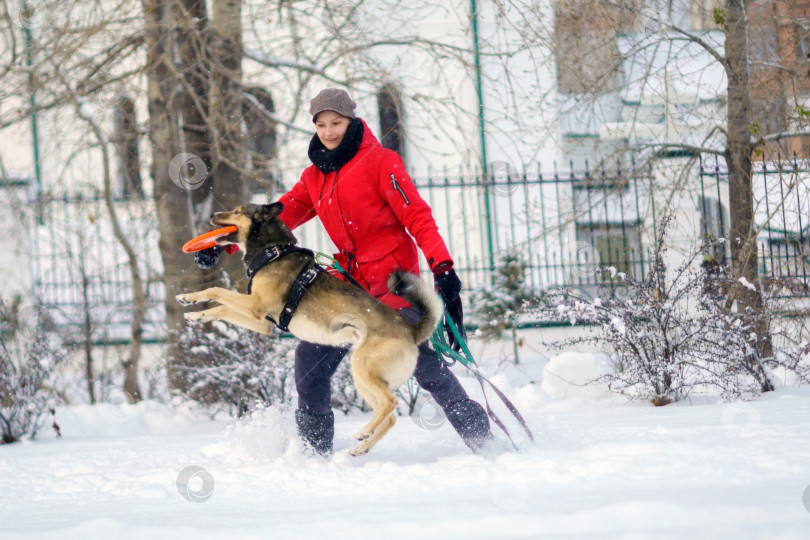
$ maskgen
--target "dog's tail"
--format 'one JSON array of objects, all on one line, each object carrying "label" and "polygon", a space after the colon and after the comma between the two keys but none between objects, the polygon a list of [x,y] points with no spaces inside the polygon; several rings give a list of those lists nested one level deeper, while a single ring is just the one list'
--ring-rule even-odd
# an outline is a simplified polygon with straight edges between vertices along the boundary
[{"label": "dog's tail", "polygon": [[411,273],[403,271],[394,271],[388,279],[388,287],[391,292],[403,298],[420,311],[421,319],[412,325],[414,338],[417,345],[421,344],[429,338],[435,330],[444,310],[443,304],[434,291],[417,276]]}]

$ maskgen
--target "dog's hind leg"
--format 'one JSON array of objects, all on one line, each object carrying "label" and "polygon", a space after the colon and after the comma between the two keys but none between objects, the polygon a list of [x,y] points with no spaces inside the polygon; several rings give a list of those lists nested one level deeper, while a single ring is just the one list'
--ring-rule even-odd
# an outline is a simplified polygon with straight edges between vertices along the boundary
[{"label": "dog's hind leg", "polygon": [[363,443],[351,451],[351,455],[360,455],[369,451],[394,424],[396,420],[393,414],[396,409],[397,401],[391,390],[405,382],[413,373],[417,362],[418,350],[414,343],[397,340],[372,338],[364,342],[352,355],[351,366],[355,385],[376,413],[372,420],[354,437],[360,440],[366,439]]},{"label": "dog's hind leg", "polygon": [[354,456],[359,456],[368,453],[373,446],[393,427],[396,422],[396,415],[392,413],[387,416],[373,433],[359,445],[348,452]]},{"label": "dog's hind leg", "polygon": [[[374,411],[378,409],[379,405],[373,393],[362,383],[360,379],[354,378],[354,385],[358,392]],[[369,438],[372,432],[370,428],[374,419],[372,417],[372,422],[370,422],[352,437],[359,441]]]},{"label": "dog's hind leg", "polygon": [[348,453],[354,456],[358,456],[367,453],[393,425],[396,421],[393,414],[397,405],[397,400],[389,388],[388,383],[376,375],[365,370],[365,366],[362,357],[353,354],[352,361],[352,371],[355,381],[360,381],[359,385],[363,392],[370,393],[370,399],[365,400],[375,409],[375,414],[371,421],[361,431],[357,436],[366,437],[363,442]]},{"label": "dog's hind leg", "polygon": [[[397,403],[386,382],[381,380],[379,376],[371,372],[375,367],[375,362],[367,357],[362,348],[354,350],[350,360],[351,369],[355,387],[369,405],[374,410],[375,414],[366,426],[353,437],[361,441],[369,437],[390,411],[384,411],[388,408],[395,409]],[[389,394],[384,396],[381,386]]]},{"label": "dog's hind leg", "polygon": [[248,329],[263,334],[268,334],[272,331],[273,325],[269,320],[265,319],[258,320],[253,317],[249,317],[241,313],[232,310],[227,306],[220,305],[203,311],[192,312],[188,312],[184,314],[185,319],[191,322],[207,322],[215,320],[222,320]]}]

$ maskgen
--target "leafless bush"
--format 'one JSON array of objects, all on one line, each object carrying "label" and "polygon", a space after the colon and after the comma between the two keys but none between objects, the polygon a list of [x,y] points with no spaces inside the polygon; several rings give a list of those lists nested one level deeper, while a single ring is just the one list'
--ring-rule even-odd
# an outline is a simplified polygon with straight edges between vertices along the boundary
[{"label": "leafless bush", "polygon": [[215,321],[208,327],[187,327],[179,340],[183,361],[177,368],[179,376],[186,380],[186,396],[207,405],[225,405],[233,416],[241,416],[257,405],[274,405],[287,404],[291,401],[294,387],[292,354],[295,344],[294,340],[284,339],[277,333],[264,335]]},{"label": "leafless bush", "polygon": [[[0,444],[13,443],[25,437],[35,437],[49,416],[53,417],[56,407],[60,402],[60,397],[53,389],[56,370],[68,358],[68,351],[60,337],[54,330],[47,313],[40,310],[21,310],[19,302],[9,303],[0,298]],[[58,425],[53,420],[52,427],[59,433]]]},{"label": "leafless bush", "polygon": [[703,250],[698,250],[668,276],[663,260],[665,250],[660,239],[656,247],[655,263],[644,280],[637,281],[623,275],[619,276],[627,287],[628,297],[585,300],[563,295],[559,304],[538,309],[541,318],[560,318],[591,325],[592,331],[589,336],[566,340],[555,345],[561,348],[584,342],[606,345],[615,354],[615,370],[599,379],[612,390],[637,399],[646,399],[658,406],[684,399],[694,391],[705,392],[715,388],[723,399],[752,399],[773,387],[773,370],[783,368],[794,373],[800,381],[810,382],[810,366],[802,362],[802,348],[786,344],[771,357],[762,357],[756,343],[754,330],[745,323],[746,318],[727,309],[725,303],[717,295],[718,287],[706,282],[710,277],[708,269],[695,263]]}]

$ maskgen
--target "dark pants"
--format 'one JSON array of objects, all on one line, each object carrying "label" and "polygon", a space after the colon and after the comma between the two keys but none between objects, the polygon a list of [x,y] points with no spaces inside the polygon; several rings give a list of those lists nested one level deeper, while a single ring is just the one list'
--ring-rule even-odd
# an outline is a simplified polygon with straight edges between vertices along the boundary
[{"label": "dark pants", "polygon": [[[331,408],[331,389],[330,380],[349,349],[315,344],[301,341],[295,350],[295,378],[298,395],[298,412],[299,434],[323,453],[331,452],[331,443],[333,419]],[[468,446],[475,450],[490,436],[489,423],[485,412],[479,404],[471,400],[453,373],[439,358],[427,342],[420,346],[414,377],[421,387],[429,393],[444,411],[447,418]],[[414,308],[406,308],[400,311],[405,318],[413,321],[419,315]],[[317,441],[308,436],[306,427],[302,429],[302,424],[314,426],[315,439],[330,439]]]},{"label": "dark pants", "polygon": [[[295,354],[295,379],[298,392],[298,408],[309,414],[316,415],[328,414],[331,409],[331,390],[330,379],[347,353],[348,349],[320,345],[302,341],[297,347]],[[421,387],[432,395],[435,400],[443,409],[454,402],[468,399],[466,392],[450,369],[442,362],[428,344],[424,343],[419,348],[419,354],[414,376]]]}]

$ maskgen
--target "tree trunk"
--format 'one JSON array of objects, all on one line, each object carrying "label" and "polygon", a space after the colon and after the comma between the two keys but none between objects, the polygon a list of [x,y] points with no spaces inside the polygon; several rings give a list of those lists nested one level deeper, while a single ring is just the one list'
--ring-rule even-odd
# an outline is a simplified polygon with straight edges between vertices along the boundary
[{"label": "tree trunk", "polygon": [[[209,102],[209,110],[212,139],[212,192],[213,198],[212,211],[227,211],[249,200],[247,177],[243,173],[246,163],[247,151],[243,125],[241,12],[241,0],[213,0],[211,30],[208,37],[209,55],[209,68],[211,79],[211,98]],[[240,257],[223,257],[222,264],[231,277],[231,282],[236,286],[247,284]]]},{"label": "tree trunk", "polygon": [[79,264],[81,275],[83,319],[82,324],[85,376],[88,394],[88,398],[91,405],[96,403],[95,392],[95,383],[92,350],[92,324],[89,298],[88,295],[89,283],[84,262],[81,258]]},{"label": "tree trunk", "polygon": [[183,310],[175,300],[176,294],[197,288],[204,282],[203,272],[197,269],[191,257],[182,253],[180,249],[198,227],[200,218],[195,217],[195,210],[210,188],[210,180],[199,178],[209,170],[203,116],[195,104],[204,104],[208,80],[198,61],[202,40],[201,28],[206,20],[205,2],[197,0],[143,0],[147,57],[149,131],[152,144],[152,160],[151,173],[154,183],[154,195],[160,230],[160,249],[163,262],[166,293],[165,306],[167,318],[168,376],[170,388],[181,389],[185,386],[175,367],[179,352],[177,342],[184,327]]},{"label": "tree trunk", "polygon": [[[241,0],[218,0],[213,3],[214,25],[209,27],[205,0],[143,0],[146,34],[149,125],[153,151],[152,173],[160,233],[160,248],[163,261],[166,296],[168,359],[168,375],[170,388],[183,391],[187,386],[176,368],[183,355],[177,343],[185,325],[184,310],[174,299],[177,294],[218,284],[220,277],[219,269],[204,271],[197,268],[191,256],[179,250],[185,242],[208,227],[209,215],[214,211],[229,209],[247,200],[247,191],[240,170],[244,163],[243,133],[241,123]],[[224,256],[223,264],[237,276],[245,275],[238,258]]]},{"label": "tree trunk", "polygon": [[752,140],[753,119],[751,101],[748,58],[747,27],[744,0],[725,0],[726,22],[726,69],[728,80],[728,130],[725,157],[728,169],[731,255],[732,262],[734,295],[744,322],[753,329],[755,336],[750,343],[752,350],[757,352],[750,356],[748,369],[758,378],[764,392],[774,389],[760,363],[760,359],[772,355],[767,316],[762,296],[757,264],[758,260],[754,215],[752,181],[752,154],[754,147]]}]

